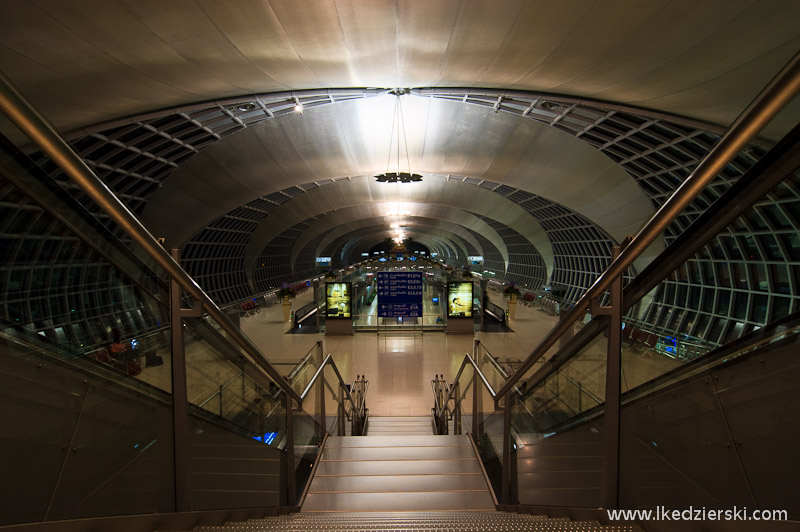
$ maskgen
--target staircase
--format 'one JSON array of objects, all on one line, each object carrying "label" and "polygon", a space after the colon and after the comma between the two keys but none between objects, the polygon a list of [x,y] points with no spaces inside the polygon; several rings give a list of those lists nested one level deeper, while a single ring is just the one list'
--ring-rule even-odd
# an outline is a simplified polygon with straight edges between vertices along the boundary
[{"label": "staircase", "polygon": [[370,417],[369,420],[366,434],[372,436],[406,436],[429,435],[434,434],[433,429],[432,420],[430,416],[422,416],[420,417]]},{"label": "staircase", "polygon": [[241,522],[231,522],[221,526],[199,526],[194,528],[194,532],[274,531],[309,532],[362,532],[427,531],[448,532],[479,531],[510,532],[634,532],[643,530],[637,526],[620,525],[606,526],[591,521],[572,521],[568,518],[550,518],[545,516],[488,511],[448,512],[435,512],[416,511],[412,512],[372,512],[325,514],[298,513]]},{"label": "staircase", "polygon": [[[324,512],[474,510],[493,510],[494,503],[472,447],[467,436],[403,435],[396,436],[329,437],[301,512]],[[371,434],[373,420],[369,420]]]}]

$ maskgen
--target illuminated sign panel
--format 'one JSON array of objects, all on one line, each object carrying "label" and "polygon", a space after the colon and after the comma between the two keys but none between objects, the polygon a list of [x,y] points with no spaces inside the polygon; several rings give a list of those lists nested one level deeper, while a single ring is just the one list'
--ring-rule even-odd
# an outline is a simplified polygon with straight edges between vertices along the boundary
[{"label": "illuminated sign panel", "polygon": [[472,317],[473,301],[473,282],[454,282],[447,285],[447,312],[448,318],[467,318]]},{"label": "illuminated sign panel", "polygon": [[346,319],[351,318],[351,283],[347,282],[334,282],[330,283],[326,283],[326,318],[331,319]]}]

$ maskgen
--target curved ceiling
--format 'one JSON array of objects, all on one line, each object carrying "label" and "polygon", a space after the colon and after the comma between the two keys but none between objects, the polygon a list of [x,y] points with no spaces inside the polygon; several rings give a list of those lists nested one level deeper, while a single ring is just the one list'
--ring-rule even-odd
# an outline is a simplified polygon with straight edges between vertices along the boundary
[{"label": "curved ceiling", "polygon": [[[438,218],[440,213],[444,220],[452,216],[459,217],[459,211],[473,212],[498,221],[515,229],[533,244],[547,264],[551,263],[553,255],[551,243],[538,221],[517,205],[487,190],[439,176],[427,176],[422,183],[396,184],[378,183],[373,177],[359,176],[313,189],[287,202],[271,212],[252,233],[247,242],[245,254],[245,272],[252,272],[259,255],[266,245],[287,229],[304,220],[321,214],[371,203],[387,221],[382,228],[386,237],[390,236],[389,220],[396,217],[394,213],[409,213],[396,218],[416,216]],[[326,225],[330,229],[336,226]]]},{"label": "curved ceiling", "polygon": [[[284,196],[253,216],[232,221],[248,228],[234,230],[249,277],[260,254],[273,239],[301,223],[308,228],[294,243],[308,243],[326,233],[327,246],[345,236],[366,243],[387,232],[383,208],[391,203],[409,205],[410,216],[421,219],[408,229],[422,242],[463,252],[473,230],[495,246],[508,265],[510,240],[494,224],[503,224],[531,243],[552,270],[557,238],[574,238],[581,231],[559,233],[561,217],[582,218],[605,234],[586,237],[587,246],[609,237],[617,242],[636,231],[713,145],[721,127],[699,127],[697,122],[727,126],[800,47],[800,1],[734,0],[726,2],[592,2],[401,0],[265,0],[169,2],[150,0],[1,2],[0,3],[0,69],[79,147],[100,155],[89,163],[96,171],[120,180],[111,187],[135,206],[149,230],[178,246],[263,197]],[[371,175],[393,169],[391,156],[394,98],[375,88],[431,88],[402,97],[410,170],[424,175],[423,183],[402,185],[377,184]],[[293,114],[288,110],[306,89],[360,92],[328,99],[332,103]],[[562,103],[556,113],[537,96],[528,107],[513,109],[502,102],[506,89],[548,94]],[[800,120],[800,102],[794,101],[763,133],[767,139],[777,138]],[[262,117],[250,119],[224,103],[250,97]],[[569,214],[549,213],[547,233],[531,210],[561,205]],[[254,95],[283,91],[280,112]],[[614,105],[641,108],[642,113],[615,113]],[[524,120],[532,110],[549,116],[545,121]],[[484,100],[467,97],[469,87],[481,88]],[[494,104],[486,98],[492,88],[500,91]],[[587,101],[603,103],[584,114]],[[537,207],[533,195],[552,203]],[[312,182],[313,191],[297,187]]]},{"label": "curved ceiling", "polygon": [[[342,235],[358,229],[377,226],[384,230],[394,224],[401,228],[412,228],[418,226],[431,226],[446,227],[452,232],[464,227],[480,233],[499,250],[507,266],[508,260],[508,252],[500,235],[484,221],[464,211],[437,209],[427,209],[434,212],[424,216],[386,217],[378,204],[365,204],[346,209],[340,209],[313,223],[297,240],[291,253],[291,263],[293,267],[300,251],[310,242],[318,236],[325,235],[317,245],[315,252],[316,257],[322,255],[322,251],[328,244]],[[473,236],[466,233],[462,236],[476,249],[481,250],[482,246]]]},{"label": "curved ceiling", "polygon": [[[800,47],[796,20],[800,19],[800,4],[792,0],[774,1],[733,0],[724,2],[556,2],[511,0],[454,2],[447,0],[378,0],[370,3],[329,0],[269,0],[166,2],[159,0],[50,2],[0,2],[2,69],[62,131],[165,107],[235,95],[307,88],[351,87],[480,86],[552,92],[626,103],[727,125]],[[795,123],[788,117],[772,127],[784,130]]]}]

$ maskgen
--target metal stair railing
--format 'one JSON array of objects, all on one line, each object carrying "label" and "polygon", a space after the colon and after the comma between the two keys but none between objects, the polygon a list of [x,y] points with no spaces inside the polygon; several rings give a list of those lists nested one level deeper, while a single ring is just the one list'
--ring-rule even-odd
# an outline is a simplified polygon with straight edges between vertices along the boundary
[{"label": "metal stair railing", "polygon": [[[462,373],[468,365],[472,366],[473,400],[472,436],[480,434],[478,407],[480,396],[478,382],[486,389],[494,404],[494,410],[503,412],[503,434],[501,500],[503,504],[515,503],[512,487],[516,484],[511,466],[511,406],[519,392],[520,381],[539,360],[590,310],[596,317],[564,346],[527,381],[529,388],[537,386],[561,364],[609,326],[608,361],[606,379],[604,460],[607,464],[602,487],[604,505],[612,509],[618,506],[619,480],[617,476],[619,448],[620,371],[621,325],[623,306],[622,275],[747,144],[764,127],[800,92],[800,53],[797,53],[745,109],[696,168],[639,231],[621,246],[615,246],[610,264],[574,305],[545,336],[515,372],[495,391],[475,359],[467,354],[451,384],[444,406],[456,397]],[[626,300],[624,305],[631,306],[674,269],[675,256],[694,252],[716,233],[694,229],[707,237],[683,243],[683,250],[671,245],[641,274],[631,282],[628,292],[637,296]],[[737,190],[717,201],[730,201],[734,206],[725,216],[737,216],[758,198],[747,197],[746,190]],[[601,307],[598,299],[608,289],[611,293],[611,307]],[[800,125],[784,139],[786,145],[796,141]],[[441,406],[437,412],[442,417],[448,410]],[[785,153],[774,155],[775,159],[791,157]],[[781,175],[771,175],[773,184]],[[460,400],[453,407],[458,410]]]},{"label": "metal stair railing", "polygon": [[[331,354],[328,354],[319,365],[314,374],[300,394],[301,400],[305,400],[319,380],[320,391],[325,384],[324,371],[328,366],[332,369],[338,383],[338,413],[337,417],[338,435],[343,436],[345,432],[345,420],[351,420],[351,435],[356,436],[363,435],[363,431],[366,427],[366,422],[368,415],[368,410],[366,406],[366,396],[369,383],[364,376],[357,376],[356,380],[350,384],[345,382]],[[324,401],[318,413],[320,417],[317,423],[326,428]],[[318,341],[318,347],[322,349],[322,342]],[[320,396],[324,398],[324,392],[320,392]]]},{"label": "metal stair railing", "polygon": [[[257,381],[277,387],[283,395],[283,402],[289,407],[296,403],[301,409],[305,395],[300,395],[260,350],[228,317],[189,274],[179,265],[178,249],[168,252],[61,137],[56,130],[16,89],[8,78],[0,72],[0,110],[52,160],[96,205],[104,213],[165,273],[169,283],[169,298],[164,303],[169,312],[171,333],[172,365],[171,379],[173,426],[175,512],[191,511],[192,507],[190,498],[189,431],[184,328],[193,319],[197,319],[199,324],[206,313],[227,335],[218,334],[203,339],[210,342],[233,363],[242,365],[248,374]],[[367,408],[363,397],[356,402],[348,389],[341,402],[349,401],[358,426],[365,425]],[[293,435],[291,429],[291,407],[287,409],[287,463],[293,464]],[[288,492],[287,504],[291,506],[296,501],[292,475],[285,475],[290,485],[280,488]],[[326,359],[321,369],[329,365],[333,367],[341,386],[344,382],[331,359]],[[192,298],[191,308],[184,308],[182,290]],[[361,378],[362,384],[366,392],[366,380]],[[48,205],[42,205],[47,211],[53,210]],[[311,383],[320,377],[317,373]]]}]

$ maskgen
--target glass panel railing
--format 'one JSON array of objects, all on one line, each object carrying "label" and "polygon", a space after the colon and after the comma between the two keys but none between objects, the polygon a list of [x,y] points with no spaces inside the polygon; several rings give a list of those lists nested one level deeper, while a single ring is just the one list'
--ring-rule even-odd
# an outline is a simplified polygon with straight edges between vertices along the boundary
[{"label": "glass panel railing", "polygon": [[[0,524],[96,516],[174,511],[171,376],[168,355],[172,347],[162,271],[149,268],[78,202],[2,138],[0,142],[0,224],[4,262],[0,280],[0,378],[6,406],[0,420],[4,451],[0,466],[4,473],[4,508]],[[13,487],[28,486],[24,492]]]},{"label": "glass panel railing", "polygon": [[312,390],[303,402],[302,410],[293,412],[292,417],[293,427],[294,451],[295,469],[294,467],[296,498],[299,499],[310,477],[313,466],[321,447],[322,439],[324,435],[324,427],[320,427],[317,394],[317,390]]},{"label": "glass panel railing", "polygon": [[[693,204],[661,233],[665,252],[639,258],[639,275],[628,281],[624,293],[620,383],[622,395],[622,419],[623,449],[630,460],[628,481],[641,488],[620,485],[620,493],[628,493],[630,507],[655,505],[657,497],[645,498],[641,472],[651,466],[674,477],[669,485],[686,484],[687,493],[699,490],[709,496],[681,499],[686,505],[724,501],[748,501],[747,484],[737,472],[743,469],[725,457],[707,456],[731,477],[730,483],[711,479],[698,446],[708,444],[711,454],[738,447],[725,432],[725,412],[721,410],[724,386],[716,390],[710,372],[734,372],[729,363],[754,348],[746,345],[742,355],[733,355],[738,341],[757,342],[752,334],[768,328],[797,305],[790,281],[800,274],[800,253],[794,253],[800,228],[800,179],[794,171],[796,164],[780,163],[796,151],[795,140],[785,140],[761,160],[776,164],[777,171],[760,162],[738,180],[720,177],[704,193],[703,205]],[[605,375],[609,309],[597,309],[610,301],[605,294],[590,306],[596,314],[565,333],[541,360],[547,360],[546,369],[530,367],[519,376],[525,399],[520,401],[512,418],[529,458],[543,457],[555,443],[578,444],[563,461],[576,468],[578,463],[591,464],[596,474],[608,466],[601,453],[588,449],[599,449],[605,416]],[[523,473],[520,469],[520,500],[523,504],[585,506],[608,504],[608,498],[600,498],[600,482],[591,470],[574,469],[592,480],[581,486],[564,487],[558,502],[546,498],[531,482],[523,489]],[[673,400],[666,396],[636,405],[640,398],[671,387]],[[655,405],[659,406],[661,419],[680,419],[691,411],[692,422],[659,423]],[[765,338],[776,338],[776,345],[789,340],[783,331]],[[692,380],[698,373],[707,375],[705,383]],[[751,374],[752,385],[764,376]],[[707,425],[693,419],[713,418]],[[667,490],[652,489],[667,498]],[[710,208],[706,200],[718,200]],[[685,380],[686,391],[678,391]]]},{"label": "glass panel railing", "polygon": [[[796,441],[796,412],[786,406],[795,403],[800,375],[796,361],[800,337],[800,313],[769,325],[711,353],[706,357],[652,381],[624,396],[620,416],[620,507],[653,508],[669,497],[672,507],[707,506],[777,508],[787,512],[781,519],[797,519],[800,514],[800,504],[792,491],[785,489],[796,481],[796,447],[788,442]],[[654,477],[662,480],[657,485],[649,480]]]},{"label": "glass panel railing", "polygon": [[287,375],[291,387],[299,394],[303,392],[310,381],[313,377],[319,366],[319,361],[318,344],[314,344],[291,370]]},{"label": "glass panel railing", "polygon": [[[129,376],[98,364],[88,358],[65,359],[51,354],[45,342],[26,341],[0,333],[0,352],[3,360],[0,378],[6,408],[0,422],[4,443],[2,466],[5,486],[28,486],[21,494],[9,489],[3,494],[7,505],[2,518],[4,524],[66,518],[173,511],[172,472],[171,406],[169,395]],[[107,497],[112,491],[119,497]]]},{"label": "glass panel railing", "polygon": [[329,435],[336,436],[347,436],[351,435],[351,427],[352,421],[348,422],[348,415],[352,418],[352,408],[348,401],[344,398],[343,390],[340,390],[340,384],[334,370],[331,366],[327,366],[324,370],[324,392],[323,392],[325,411],[325,426]]},{"label": "glass panel railing", "polygon": [[[604,401],[607,338],[600,334],[592,342],[571,358],[569,362],[551,373],[536,386],[529,387],[526,381],[519,382],[517,400],[517,412],[512,421],[522,443],[527,444],[553,434],[560,425],[593,408]],[[540,366],[539,373],[546,371],[545,366]]]},{"label": "glass panel railing", "polygon": [[455,410],[453,420],[450,424],[450,434],[458,434],[456,421],[460,421],[461,434],[474,433],[474,423],[478,423],[478,430],[480,430],[480,425],[482,418],[481,412],[482,408],[480,405],[476,410],[473,399],[474,381],[473,376],[475,371],[471,365],[466,365],[459,380],[451,384],[457,387],[457,393],[453,392],[457,404],[452,405]]},{"label": "glass panel railing", "polygon": [[280,480],[281,461],[286,459],[285,448],[287,444],[285,393],[244,358],[217,329],[209,317],[185,319],[184,336],[186,367],[187,396],[190,406],[189,435],[190,455],[190,486],[193,510],[204,510],[279,505],[281,501]]}]

